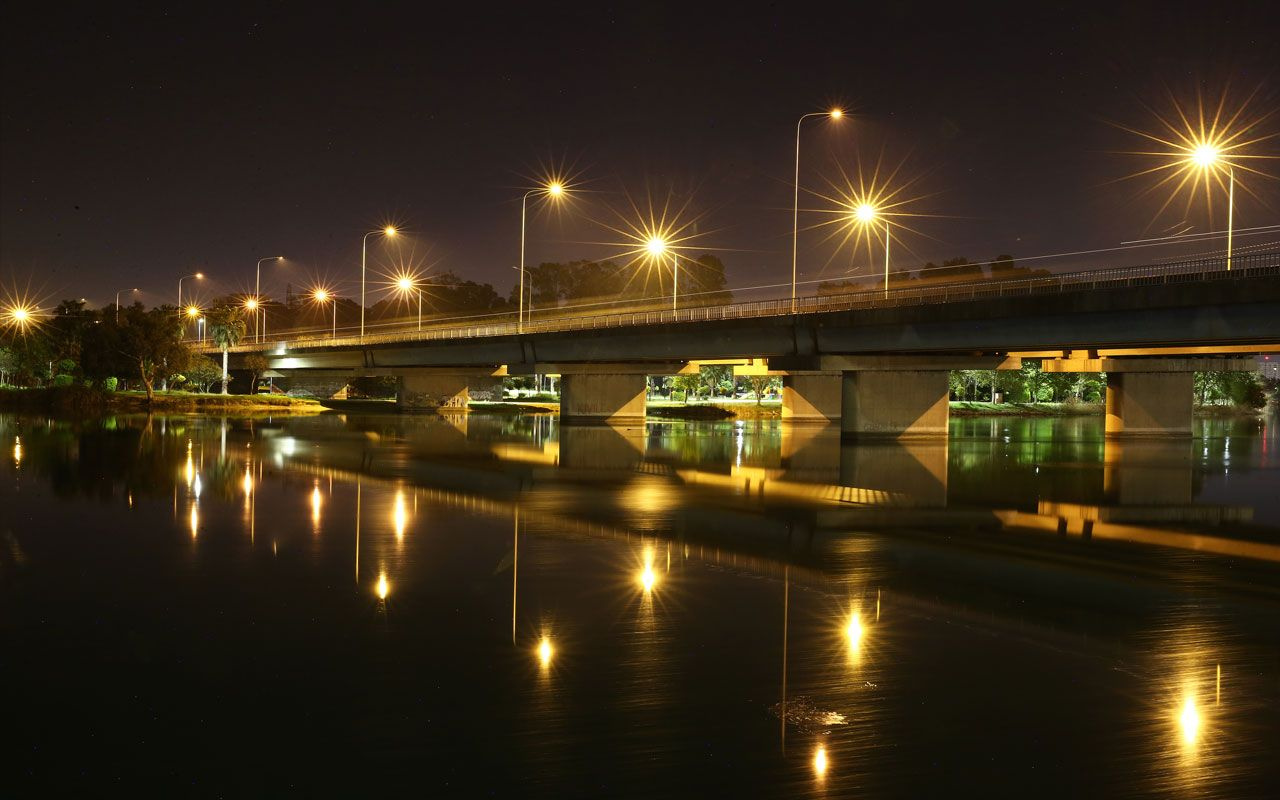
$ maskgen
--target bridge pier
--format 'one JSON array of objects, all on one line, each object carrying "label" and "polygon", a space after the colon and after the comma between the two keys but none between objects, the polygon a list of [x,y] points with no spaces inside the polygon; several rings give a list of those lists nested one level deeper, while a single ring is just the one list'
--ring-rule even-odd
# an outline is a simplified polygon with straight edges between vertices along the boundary
[{"label": "bridge pier", "polygon": [[472,376],[462,373],[410,372],[399,376],[399,385],[397,395],[397,407],[403,411],[465,411],[469,400],[469,381]]},{"label": "bridge pier", "polygon": [[883,436],[900,437],[947,435],[949,418],[949,371],[935,370],[885,370],[846,372],[842,379],[841,432],[843,437]]},{"label": "bridge pier", "polygon": [[613,424],[643,424],[646,410],[646,373],[592,373],[570,374],[562,373],[560,411],[561,419],[567,422],[607,422]]},{"label": "bridge pier", "polygon": [[1067,358],[1042,361],[1041,369],[1046,372],[1106,372],[1107,378],[1105,431],[1107,436],[1190,435],[1193,421],[1193,381],[1195,372],[1232,371],[1247,371],[1255,368],[1253,360],[1245,358],[1157,358],[1145,357],[1105,358]]},{"label": "bridge pier", "polygon": [[782,419],[792,422],[818,422],[825,423],[837,421],[841,416],[841,374],[837,372],[823,373],[792,372],[783,376],[782,407]]}]

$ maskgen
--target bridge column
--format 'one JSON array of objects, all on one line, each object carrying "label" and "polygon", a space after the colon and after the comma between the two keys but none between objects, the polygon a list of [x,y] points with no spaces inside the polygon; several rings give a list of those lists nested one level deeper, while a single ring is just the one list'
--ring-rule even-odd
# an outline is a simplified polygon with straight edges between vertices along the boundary
[{"label": "bridge column", "polygon": [[646,373],[588,373],[578,374],[562,373],[560,412],[562,420],[573,422],[643,423],[646,409]]},{"label": "bridge column", "polygon": [[412,372],[400,376],[399,390],[397,394],[397,406],[401,411],[465,411],[469,398],[468,386],[472,376],[460,373],[434,373]]},{"label": "bridge column", "polygon": [[304,371],[297,371],[287,376],[287,395],[295,397],[305,397],[319,399],[345,399],[347,394],[347,388],[352,377],[350,372],[335,374],[308,374]]},{"label": "bridge column", "polygon": [[841,374],[837,372],[827,373],[809,373],[800,372],[783,375],[782,410],[782,419],[794,422],[832,422],[841,418]]},{"label": "bridge column", "polygon": [[1234,357],[1216,358],[1102,357],[1098,358],[1067,358],[1042,361],[1041,370],[1047,372],[1106,372],[1107,379],[1105,432],[1107,436],[1191,435],[1192,421],[1194,372],[1233,371],[1248,371],[1257,368],[1251,359]]},{"label": "bridge column", "polygon": [[949,416],[949,370],[922,370],[880,370],[845,372],[842,381],[841,434],[846,437],[875,436],[907,437],[912,436],[947,436]]}]

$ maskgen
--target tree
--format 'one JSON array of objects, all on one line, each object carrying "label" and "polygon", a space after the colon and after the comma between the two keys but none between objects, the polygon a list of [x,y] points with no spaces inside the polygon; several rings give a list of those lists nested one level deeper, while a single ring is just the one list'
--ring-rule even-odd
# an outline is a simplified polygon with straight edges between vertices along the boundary
[{"label": "tree", "polygon": [[702,379],[700,375],[686,374],[682,374],[674,377],[673,384],[673,389],[684,392],[685,402],[687,404],[691,396],[695,395],[697,391],[702,385]]},{"label": "tree", "polygon": [[1033,269],[1017,266],[1012,256],[1003,254],[996,257],[991,263],[990,267],[991,279],[996,280],[1003,280],[1048,277],[1053,274],[1043,269]]},{"label": "tree", "polygon": [[245,335],[246,324],[238,306],[222,306],[209,315],[209,325],[210,337],[222,353],[222,381],[221,394],[228,394],[229,375],[228,370],[228,353],[230,348],[236,346]]},{"label": "tree", "polygon": [[246,369],[250,370],[252,377],[252,392],[256,394],[258,383],[263,373],[269,369],[269,364],[266,358],[260,354],[255,353],[246,356],[244,363]]},{"label": "tree", "polygon": [[765,393],[770,389],[774,382],[774,378],[767,375],[749,375],[748,380],[752,388],[752,391],[756,398],[757,406],[761,405]]},{"label": "tree", "polygon": [[715,398],[717,390],[727,383],[732,387],[733,369],[731,365],[701,365],[699,376],[703,384],[707,387],[710,397]]},{"label": "tree", "polygon": [[1019,373],[1028,395],[1029,402],[1038,402],[1040,390],[1044,383],[1045,377],[1040,368],[1040,363],[1036,361],[1024,361]]},{"label": "tree", "polygon": [[170,306],[162,306],[143,312],[139,307],[131,308],[124,318],[124,324],[120,339],[121,350],[124,358],[133,364],[144,386],[149,404],[153,401],[155,379],[162,375],[166,376],[184,368],[191,352],[181,340],[181,322],[176,309]]},{"label": "tree", "polygon": [[199,392],[207,392],[213,383],[221,377],[222,371],[218,364],[210,357],[202,355],[193,356],[187,367],[185,374],[188,380],[194,384]]},{"label": "tree", "polygon": [[706,253],[691,261],[683,258],[680,261],[681,279],[681,297],[689,300],[681,305],[695,306],[707,306],[724,305],[732,302],[732,294],[727,288],[727,281],[724,264],[716,255]]}]

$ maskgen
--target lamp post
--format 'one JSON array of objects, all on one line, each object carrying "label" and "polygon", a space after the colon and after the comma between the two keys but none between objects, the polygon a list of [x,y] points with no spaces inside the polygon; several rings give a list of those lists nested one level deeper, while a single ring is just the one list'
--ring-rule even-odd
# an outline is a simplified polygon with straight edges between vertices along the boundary
[{"label": "lamp post", "polygon": [[520,261],[518,268],[520,276],[519,283],[517,333],[523,332],[524,312],[524,279],[526,267],[525,260],[527,201],[530,196],[537,194],[545,195],[553,200],[559,200],[565,193],[565,187],[560,181],[552,181],[541,187],[527,191],[522,197],[521,214]]},{"label": "lamp post", "polygon": [[177,307],[181,314],[182,304],[182,282],[187,278],[196,278],[197,280],[201,280],[205,277],[202,272],[197,272],[192,274],[186,275],[181,277],[178,282],[178,290]]},{"label": "lamp post", "polygon": [[417,286],[415,279],[409,276],[403,276],[397,279],[396,284],[397,290],[404,294],[416,291],[418,301],[417,328],[419,332],[422,330],[422,306],[423,296],[422,289]]},{"label": "lamp post", "polygon": [[[649,238],[644,245],[651,258],[660,259],[669,251],[669,246],[665,239],[656,235]],[[673,292],[672,309],[674,313],[677,309],[678,295],[678,254],[671,250],[673,261]]]},{"label": "lamp post", "polygon": [[394,237],[397,233],[397,229],[392,226],[386,226],[385,228],[367,232],[362,239],[362,261],[361,284],[361,297],[360,304],[361,308],[360,339],[363,340],[365,324],[365,306],[366,290],[367,240],[370,235],[381,233],[388,237]]},{"label": "lamp post", "polygon": [[1228,220],[1226,262],[1226,270],[1230,272],[1232,259],[1234,202],[1234,172],[1233,165],[1225,159],[1219,147],[1211,142],[1203,142],[1195,147],[1190,153],[1189,160],[1197,167],[1206,172],[1216,169],[1225,169],[1228,176]]},{"label": "lamp post", "polygon": [[[879,209],[871,203],[863,202],[854,208],[852,214],[857,223],[868,227],[882,216]],[[890,254],[890,224],[888,219],[884,217],[885,235],[884,297],[888,298]]]},{"label": "lamp post", "polygon": [[115,307],[115,321],[117,325],[119,324],[120,302],[120,294],[127,291],[131,293],[136,293],[140,290],[137,288],[133,288],[131,289],[121,290],[116,293]]},{"label": "lamp post", "polygon": [[795,151],[795,165],[793,207],[793,247],[791,289],[791,311],[795,314],[797,307],[798,206],[800,147],[800,133],[801,125],[805,119],[812,117],[825,116],[834,121],[840,120],[843,116],[843,111],[837,107],[826,112],[813,112],[802,115],[797,122],[796,128]]},{"label": "lamp post", "polygon": [[332,329],[331,338],[336,338],[336,296],[323,289],[316,289],[312,295],[314,301],[322,305],[326,302],[332,303],[333,307]]},{"label": "lamp post", "polygon": [[[284,262],[284,256],[276,256],[263,258],[258,260],[256,266],[255,289],[255,298],[261,298],[260,285],[261,263],[268,261]],[[255,315],[255,340],[261,342],[261,337],[258,330],[258,323]],[[265,308],[263,309],[264,319],[264,328],[265,326]]]}]

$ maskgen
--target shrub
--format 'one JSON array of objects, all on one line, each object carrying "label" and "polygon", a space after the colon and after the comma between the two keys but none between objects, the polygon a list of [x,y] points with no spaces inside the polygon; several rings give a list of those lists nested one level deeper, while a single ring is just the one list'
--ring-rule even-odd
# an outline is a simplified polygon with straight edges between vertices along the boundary
[{"label": "shrub", "polygon": [[56,387],[67,387],[71,386],[76,382],[74,376],[67,374],[59,374],[54,377],[53,384]]},{"label": "shrub", "polygon": [[116,392],[118,385],[118,379],[115,377],[109,377],[103,380],[102,385],[103,389],[108,392]]}]

